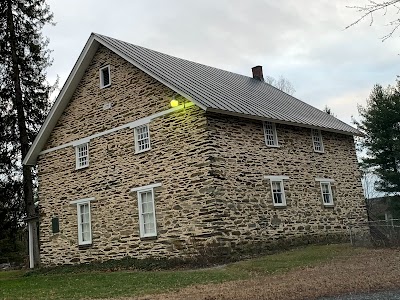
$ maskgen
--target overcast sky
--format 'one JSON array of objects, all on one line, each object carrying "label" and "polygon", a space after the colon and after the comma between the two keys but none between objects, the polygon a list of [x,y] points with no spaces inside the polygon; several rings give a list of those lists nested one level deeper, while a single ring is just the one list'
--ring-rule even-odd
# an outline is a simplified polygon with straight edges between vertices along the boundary
[{"label": "overcast sky", "polygon": [[352,115],[357,117],[357,104],[364,105],[374,84],[379,83],[383,85],[393,84],[399,72],[400,37],[396,36],[382,43],[380,39],[389,29],[383,25],[390,15],[375,18],[374,26],[370,27],[368,21],[347,30],[343,29],[359,16],[345,5],[362,4],[367,0],[281,0],[167,0],[115,0],[111,2],[102,0],[46,0],[54,14],[55,27],[45,26],[44,33],[50,40],[49,48],[53,50],[54,65],[48,70],[49,80],[54,81],[59,74],[61,88],[92,31],[172,55],[249,76],[254,65],[262,65],[266,75],[278,78],[282,75],[292,83],[296,90],[294,96],[322,110],[327,104],[342,121],[350,123]]}]

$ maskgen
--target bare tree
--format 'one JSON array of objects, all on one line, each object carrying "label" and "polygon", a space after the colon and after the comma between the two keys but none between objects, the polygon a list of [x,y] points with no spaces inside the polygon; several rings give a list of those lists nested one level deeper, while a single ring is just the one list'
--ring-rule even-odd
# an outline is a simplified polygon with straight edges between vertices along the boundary
[{"label": "bare tree", "polygon": [[296,91],[290,81],[282,76],[280,76],[278,80],[270,76],[266,76],[265,81],[267,83],[277,88],[290,95],[293,95],[295,92]]},{"label": "bare tree", "polygon": [[337,115],[333,113],[332,109],[326,105],[324,109],[322,110],[325,112],[330,115],[335,116],[333,117],[337,117]]},{"label": "bare tree", "polygon": [[357,11],[361,15],[355,21],[346,27],[346,29],[353,26],[366,19],[370,19],[370,26],[373,24],[375,15],[378,13],[382,13],[383,16],[386,16],[389,12],[393,12],[398,16],[384,25],[390,27],[389,33],[382,37],[382,41],[383,41],[393,36],[394,32],[400,27],[400,0],[379,0],[381,1],[368,0],[366,4],[360,5],[346,6],[349,8]]}]

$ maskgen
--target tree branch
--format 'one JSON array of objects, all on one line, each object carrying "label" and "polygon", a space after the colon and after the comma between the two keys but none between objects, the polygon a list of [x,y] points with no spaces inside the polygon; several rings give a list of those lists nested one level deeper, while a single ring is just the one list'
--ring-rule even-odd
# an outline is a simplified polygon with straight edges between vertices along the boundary
[{"label": "tree branch", "polygon": [[[368,17],[371,17],[370,23],[370,27],[374,22],[374,15],[379,11],[383,11],[383,16],[386,16],[390,8],[394,8],[397,10],[395,13],[400,15],[400,0],[381,1],[377,1],[369,0],[368,3],[363,6],[356,5],[350,6],[346,6],[347,8],[355,10],[362,15],[353,22],[345,27],[345,30],[359,23]],[[400,17],[399,19],[391,21],[385,25],[392,27],[389,33],[381,38],[382,42],[389,38],[393,36],[394,32],[400,27]]]}]

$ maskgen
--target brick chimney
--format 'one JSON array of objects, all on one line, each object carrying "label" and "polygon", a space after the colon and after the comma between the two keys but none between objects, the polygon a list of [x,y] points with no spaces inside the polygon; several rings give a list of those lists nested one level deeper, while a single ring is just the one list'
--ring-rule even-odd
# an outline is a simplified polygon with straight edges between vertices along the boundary
[{"label": "brick chimney", "polygon": [[261,81],[264,81],[263,75],[262,66],[256,66],[252,68],[253,78]]}]

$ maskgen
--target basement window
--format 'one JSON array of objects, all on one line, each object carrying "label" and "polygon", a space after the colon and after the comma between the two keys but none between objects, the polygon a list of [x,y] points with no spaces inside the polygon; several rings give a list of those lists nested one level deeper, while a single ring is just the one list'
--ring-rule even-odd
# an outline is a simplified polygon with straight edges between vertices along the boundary
[{"label": "basement window", "polygon": [[265,141],[266,145],[270,147],[278,147],[278,143],[276,127],[275,123],[267,122],[263,122],[264,131]]},{"label": "basement window", "polygon": [[100,68],[100,88],[105,88],[110,86],[111,84],[110,67],[111,66],[107,66]]},{"label": "basement window", "polygon": [[144,124],[146,125],[139,126],[134,129],[135,141],[135,153],[140,153],[145,151],[150,150],[150,141],[149,124]]},{"label": "basement window", "polygon": [[78,145],[75,147],[76,157],[76,169],[81,169],[89,166],[89,143],[85,143]]},{"label": "basement window", "polygon": [[317,129],[312,129],[312,134],[313,144],[314,152],[318,152],[323,153],[324,151],[324,147],[322,138],[321,131]]}]

